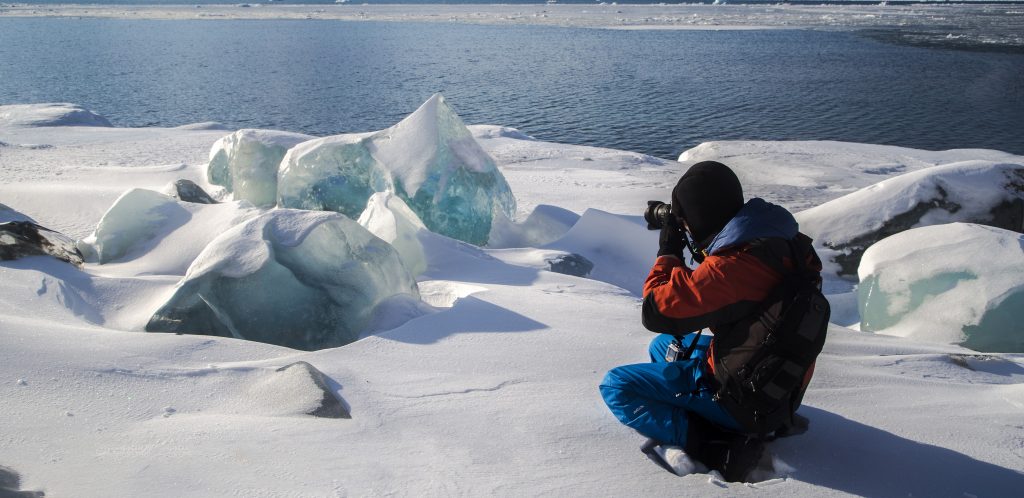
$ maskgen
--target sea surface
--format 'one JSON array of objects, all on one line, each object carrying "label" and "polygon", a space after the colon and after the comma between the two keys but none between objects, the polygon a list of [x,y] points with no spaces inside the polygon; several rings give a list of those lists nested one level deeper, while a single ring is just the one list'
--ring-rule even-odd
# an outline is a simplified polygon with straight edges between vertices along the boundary
[{"label": "sea surface", "polygon": [[673,159],[686,149],[708,140],[835,140],[896,145],[926,149],[989,148],[1024,154],[1024,54],[970,51],[898,43],[876,33],[797,30],[625,30],[403,22],[364,22],[301,20],[143,20],[48,18],[0,18],[0,103],[74,102],[106,116],[117,126],[172,126],[214,120],[233,128],[271,128],[320,135],[378,130],[395,123],[439,91],[469,124],[498,124],[517,128],[537,139],[631,150]]}]

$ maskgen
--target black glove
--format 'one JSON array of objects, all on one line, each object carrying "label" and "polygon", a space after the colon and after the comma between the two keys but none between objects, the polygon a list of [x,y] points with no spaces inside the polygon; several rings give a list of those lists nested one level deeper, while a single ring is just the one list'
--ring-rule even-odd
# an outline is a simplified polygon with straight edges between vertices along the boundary
[{"label": "black glove", "polygon": [[663,225],[660,234],[658,256],[671,255],[683,259],[684,234],[677,222],[672,216]]}]

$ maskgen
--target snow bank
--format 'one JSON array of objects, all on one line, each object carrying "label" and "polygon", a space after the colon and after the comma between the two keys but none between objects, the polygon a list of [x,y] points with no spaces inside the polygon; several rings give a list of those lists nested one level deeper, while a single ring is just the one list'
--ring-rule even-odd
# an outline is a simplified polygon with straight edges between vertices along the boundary
[{"label": "snow bank", "polygon": [[345,216],[335,213],[281,209],[273,210],[230,229],[212,241],[195,260],[169,300],[160,308],[146,326],[146,331],[193,333],[251,340],[306,350],[340,346],[358,339],[369,323],[376,307],[387,300],[404,296],[418,300],[416,285],[393,248]]},{"label": "snow bank", "polygon": [[1024,163],[998,163],[986,161],[967,161],[928,168],[886,180],[825,204],[797,213],[796,217],[803,231],[815,239],[816,243],[836,251],[831,258],[839,265],[841,274],[853,274],[864,250],[876,241],[909,228],[955,222],[980,223],[1017,231],[1024,231]]},{"label": "snow bank", "polygon": [[796,212],[811,208],[889,178],[936,166],[972,160],[983,160],[995,162],[1020,162],[1022,157],[994,150],[966,149],[931,151],[892,146],[829,141],[713,141],[703,143],[681,154],[679,161],[687,165],[706,160],[713,160],[725,163],[736,172],[743,186],[746,197],[760,197]]},{"label": "snow bank", "polygon": [[48,103],[44,104],[12,105],[0,105],[0,126],[38,127],[77,126],[106,127],[112,126],[107,119],[80,106],[68,103]]},{"label": "snow bank", "polygon": [[235,200],[246,200],[259,207],[273,207],[277,202],[277,178],[279,166],[288,149],[298,144],[316,138],[308,135],[270,130],[242,129],[215,142],[211,148],[207,177],[211,184],[223,186],[229,192],[233,192]]},{"label": "snow bank", "polygon": [[488,247],[495,248],[526,247],[536,247],[543,246],[556,240],[561,237],[579,220],[580,216],[568,210],[553,205],[538,205],[524,221],[516,223],[509,220],[503,216],[496,217],[488,241]]},{"label": "snow bank", "polygon": [[961,344],[974,350],[1024,353],[1024,261],[1024,234],[975,224],[954,223],[912,229],[884,239],[873,245],[865,252],[858,271],[860,279],[859,302],[863,330],[939,342]]}]

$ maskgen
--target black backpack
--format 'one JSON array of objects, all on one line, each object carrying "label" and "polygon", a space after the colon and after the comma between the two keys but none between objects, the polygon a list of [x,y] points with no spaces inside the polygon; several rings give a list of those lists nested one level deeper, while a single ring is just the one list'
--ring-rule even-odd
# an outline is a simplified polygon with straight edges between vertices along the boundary
[{"label": "black backpack", "polygon": [[735,332],[728,337],[715,337],[715,377],[718,389],[715,397],[744,428],[746,432],[765,438],[769,434],[777,435],[795,425],[794,415],[804,396],[807,377],[824,345],[830,314],[830,305],[820,289],[820,274],[805,263],[811,249],[809,238],[801,234],[787,242],[794,269],[784,271],[783,281],[771,292],[756,312],[729,328]]}]

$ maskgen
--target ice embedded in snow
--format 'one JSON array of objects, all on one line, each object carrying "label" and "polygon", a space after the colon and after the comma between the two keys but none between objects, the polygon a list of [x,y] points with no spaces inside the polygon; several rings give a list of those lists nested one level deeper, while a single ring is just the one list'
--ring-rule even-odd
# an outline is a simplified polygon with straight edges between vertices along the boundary
[{"label": "ice embedded in snow", "polygon": [[306,142],[290,150],[282,162],[278,180],[278,203],[280,207],[331,210],[356,218],[363,211],[370,196],[376,192],[390,191],[403,200],[431,231],[478,245],[486,245],[494,217],[498,214],[511,218],[515,211],[515,199],[505,179],[490,156],[482,149],[460,118],[439,94],[431,97],[419,109],[391,128],[368,135],[343,135]]},{"label": "ice embedded in snow", "polygon": [[309,350],[340,346],[358,339],[370,322],[375,308],[391,299],[418,299],[417,286],[392,247],[350,219],[338,213],[280,209],[273,210],[232,228],[213,240],[196,259],[170,298],[155,314],[145,328],[153,332],[175,332],[232,337]]},{"label": "ice embedded in snow", "polygon": [[888,179],[821,205],[796,214],[801,230],[815,239],[816,243],[834,251],[830,257],[839,265],[839,274],[855,274],[862,252],[876,241],[910,228],[955,222],[979,223],[1017,231],[1024,231],[1024,164],[983,161],[966,161],[923,169]]},{"label": "ice embedded in snow", "polygon": [[275,205],[277,197],[277,179],[279,166],[288,149],[298,144],[316,138],[308,135],[274,130],[242,129],[220,139],[211,147],[207,178],[211,184],[223,186],[228,192],[233,192],[235,200],[246,200],[259,207],[271,207]]},{"label": "ice embedded in snow", "polygon": [[155,238],[161,233],[185,224],[191,217],[190,213],[174,199],[166,195],[147,189],[135,188],[126,192],[119,197],[103,216],[94,232],[77,244],[86,262],[105,264],[121,258],[144,243]]},{"label": "ice embedded in snow", "polygon": [[973,224],[954,223],[912,229],[879,241],[865,252],[859,267],[859,304],[862,330],[945,343],[957,343],[979,351],[1024,353],[1024,260],[1024,235],[1003,229]]},{"label": "ice embedded in snow", "polygon": [[399,198],[388,192],[379,192],[370,197],[366,208],[358,220],[359,224],[381,239],[393,246],[398,253],[407,270],[414,276],[422,274],[427,269],[427,262],[423,247],[417,236],[427,229],[415,213]]}]

